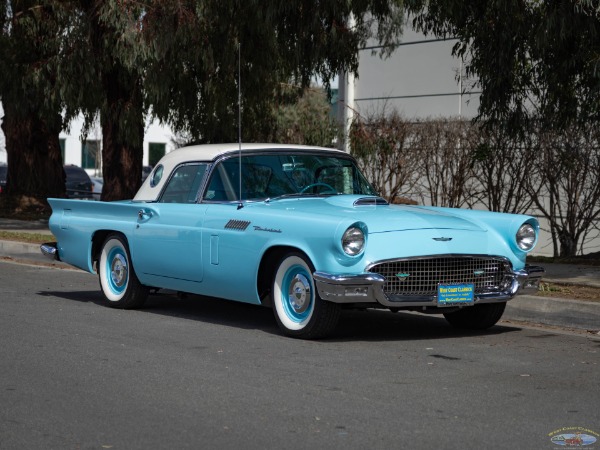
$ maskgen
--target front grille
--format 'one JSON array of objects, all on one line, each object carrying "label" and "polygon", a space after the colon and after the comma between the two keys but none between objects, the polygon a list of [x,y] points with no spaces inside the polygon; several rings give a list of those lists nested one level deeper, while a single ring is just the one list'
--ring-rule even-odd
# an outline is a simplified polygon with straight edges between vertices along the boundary
[{"label": "front grille", "polygon": [[470,257],[437,257],[387,261],[373,265],[368,271],[379,274],[385,277],[384,293],[390,298],[399,297],[409,299],[415,297],[429,297],[437,295],[438,284],[452,284],[473,283],[475,288],[475,295],[492,293],[505,291],[510,284],[511,278],[510,263],[502,258],[480,257]]}]

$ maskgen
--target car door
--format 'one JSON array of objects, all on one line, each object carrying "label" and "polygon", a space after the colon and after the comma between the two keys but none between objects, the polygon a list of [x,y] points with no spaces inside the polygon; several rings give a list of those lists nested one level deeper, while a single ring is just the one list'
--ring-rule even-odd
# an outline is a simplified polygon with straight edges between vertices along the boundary
[{"label": "car door", "polygon": [[176,167],[157,203],[140,203],[136,227],[130,244],[133,263],[140,279],[154,279],[157,286],[177,288],[177,280],[200,283],[203,279],[202,227],[207,206],[196,202],[199,189],[206,171],[206,163],[191,163]]},{"label": "car door", "polygon": [[[213,171],[203,198],[203,203],[207,206],[202,236],[204,256],[205,290],[212,295],[244,302],[259,303],[256,288],[257,273],[263,249],[268,237],[266,233],[255,233],[254,223],[262,202],[252,205],[252,201],[265,195],[261,191],[269,174],[269,169],[261,165],[252,165],[244,161],[245,177],[241,186],[243,202],[238,201],[240,190],[238,164],[237,160],[218,163]],[[250,199],[250,204],[245,200]]]}]

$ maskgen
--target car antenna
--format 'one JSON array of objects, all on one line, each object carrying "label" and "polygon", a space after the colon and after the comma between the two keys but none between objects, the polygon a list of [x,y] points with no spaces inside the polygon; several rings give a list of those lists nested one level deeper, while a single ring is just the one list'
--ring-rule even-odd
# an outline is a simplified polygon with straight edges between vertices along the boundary
[{"label": "car antenna", "polygon": [[238,210],[244,207],[242,199],[242,143],[241,120],[241,43],[242,42],[238,41],[238,141],[239,147],[238,151],[239,177],[239,197]]}]

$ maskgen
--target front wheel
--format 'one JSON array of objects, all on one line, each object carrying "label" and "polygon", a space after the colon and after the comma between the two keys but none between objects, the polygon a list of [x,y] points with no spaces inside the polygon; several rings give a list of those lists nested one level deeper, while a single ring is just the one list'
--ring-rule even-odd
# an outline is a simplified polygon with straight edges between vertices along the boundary
[{"label": "front wheel", "polygon": [[502,302],[500,303],[493,303],[476,305],[464,308],[455,312],[444,314],[445,319],[453,326],[459,328],[477,330],[481,330],[489,328],[493,326],[499,321],[502,316],[506,306],[506,302]]},{"label": "front wheel", "polygon": [[331,333],[339,320],[340,312],[340,305],[322,300],[316,291],[312,275],[314,270],[308,260],[301,253],[290,253],[282,258],[274,277],[271,293],[274,312],[276,320],[283,333],[291,337],[310,339],[322,338]]},{"label": "front wheel", "polygon": [[106,239],[103,244],[99,260],[98,271],[101,289],[109,306],[117,308],[131,309],[141,307],[144,303],[148,294],[148,289],[140,283],[134,271],[132,264],[128,246],[125,239],[119,234],[111,234]]}]

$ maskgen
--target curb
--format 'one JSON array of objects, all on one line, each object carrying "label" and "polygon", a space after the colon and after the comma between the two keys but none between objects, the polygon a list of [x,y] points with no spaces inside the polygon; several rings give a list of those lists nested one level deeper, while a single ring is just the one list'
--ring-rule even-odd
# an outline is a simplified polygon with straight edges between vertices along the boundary
[{"label": "curb", "polygon": [[[578,329],[595,332],[600,331],[600,302],[590,302],[525,295],[520,295],[508,302],[502,320],[511,320],[524,321],[538,324]],[[51,263],[66,267],[71,266],[58,261],[53,261],[42,255],[39,244],[24,243],[4,240],[0,240],[0,257],[5,257],[20,261],[34,264]]]},{"label": "curb", "polygon": [[68,265],[62,262],[52,260],[42,254],[40,248],[40,244],[25,243],[16,241],[0,240],[0,257],[8,258],[20,261],[38,264],[42,263],[47,264],[57,264],[65,267],[69,267]]},{"label": "curb", "polygon": [[600,303],[594,302],[534,296],[528,295],[520,295],[508,302],[502,320],[512,320],[523,321],[567,328],[572,328],[594,332],[600,331]]}]

